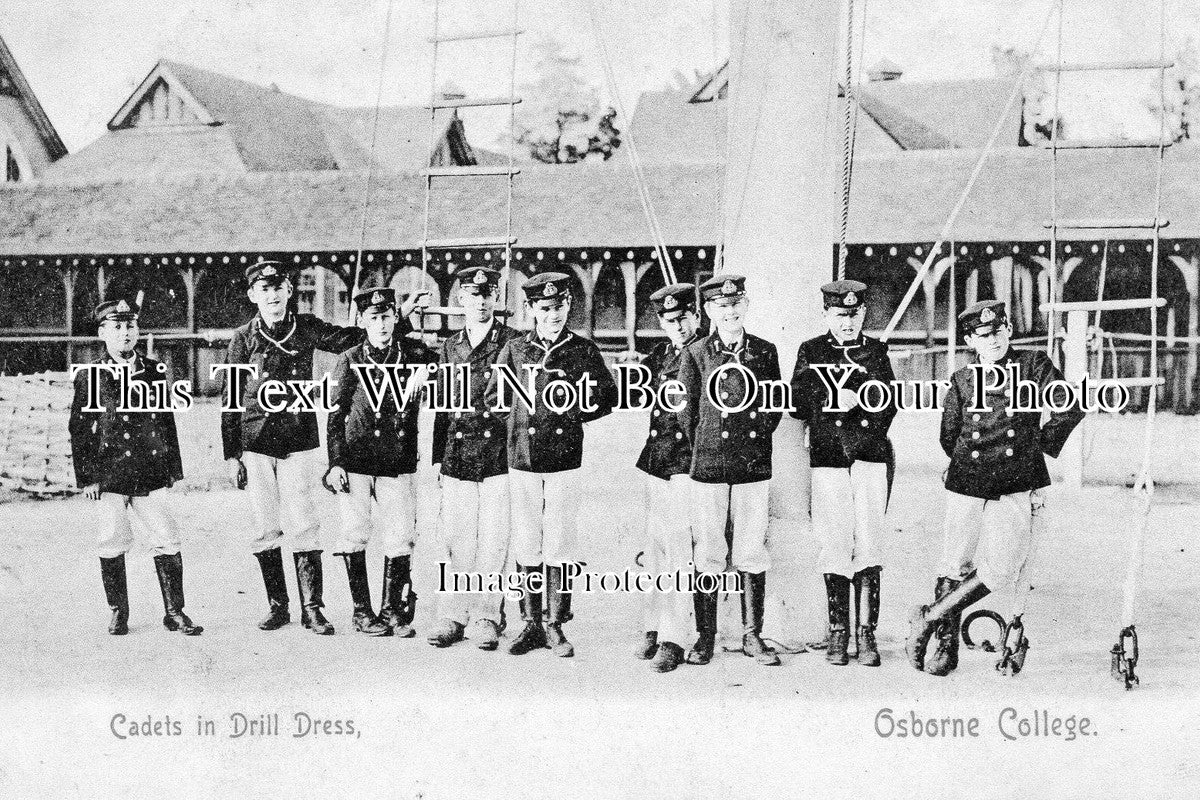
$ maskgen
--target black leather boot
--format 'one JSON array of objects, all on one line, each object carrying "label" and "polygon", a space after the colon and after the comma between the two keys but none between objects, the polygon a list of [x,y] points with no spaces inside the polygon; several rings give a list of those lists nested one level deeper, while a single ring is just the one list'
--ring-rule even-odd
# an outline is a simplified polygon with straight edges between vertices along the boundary
[{"label": "black leather boot", "polygon": [[[910,618],[910,631],[906,644],[906,648],[910,661],[917,670],[926,667],[925,656],[928,642],[947,618],[962,611],[989,594],[991,590],[973,573],[955,587],[946,589],[945,594],[931,605],[918,607]],[[937,665],[940,670],[945,670],[947,662],[943,661]],[[947,674],[945,671],[932,674]]]},{"label": "black leather boot", "polygon": [[266,631],[279,629],[290,622],[289,605],[281,549],[277,547],[255,553],[260,566],[269,605],[269,614],[258,623],[259,629]]},{"label": "black leather boot", "polygon": [[164,605],[163,625],[168,631],[177,631],[189,636],[201,635],[204,627],[194,625],[184,611],[183,574],[183,566],[181,553],[155,556],[154,561]]},{"label": "black leather boot", "polygon": [[693,594],[694,609],[698,638],[687,655],[687,663],[697,665],[705,665],[711,662],[714,654],[717,629],[718,598],[717,591],[703,592],[697,588]]},{"label": "black leather boot", "polygon": [[346,567],[353,607],[352,623],[354,630],[369,636],[392,636],[392,630],[388,625],[377,618],[372,610],[366,561],[366,553],[361,551],[340,554],[344,560]]},{"label": "black leather boot", "polygon": [[[944,676],[958,667],[958,645],[962,615],[961,612],[951,612],[943,618],[933,633],[932,640],[934,647],[932,654],[927,652],[924,661],[924,670],[932,674]],[[939,577],[935,589],[935,602],[943,599],[960,586],[962,582],[948,577]]]},{"label": "black leather boot", "polygon": [[881,660],[875,636],[875,632],[878,622],[880,603],[880,566],[873,566],[857,572],[854,578],[854,595],[857,612],[856,644],[856,657],[859,664],[874,667],[880,666]]},{"label": "black leather boot", "polygon": [[415,634],[412,624],[415,617],[416,595],[411,584],[411,556],[400,556],[396,557],[385,557],[383,585],[379,619],[391,629],[394,636],[411,639]]},{"label": "black leather boot", "polygon": [[652,659],[656,654],[658,647],[658,636],[657,631],[646,631],[638,642],[634,648],[634,653],[637,658],[644,660]]},{"label": "black leather boot", "polygon": [[546,633],[547,643],[555,656],[567,658],[574,656],[574,649],[563,633],[562,626],[573,618],[571,611],[572,593],[563,591],[564,577],[564,569],[561,565],[547,569],[546,620]]},{"label": "black leather boot", "polygon": [[739,572],[742,586],[741,604],[743,627],[743,653],[747,656],[754,657],[759,664],[775,666],[781,663],[777,654],[762,641],[761,636],[764,615],[766,572],[755,573]]},{"label": "black leather boot", "polygon": [[827,572],[824,576],[826,585],[830,636],[825,658],[829,663],[840,666],[848,665],[849,660],[848,656],[850,595],[850,579],[842,575]]},{"label": "black leather boot", "polygon": [[525,590],[519,603],[522,619],[526,624],[508,648],[509,653],[515,655],[523,655],[532,651],[548,647],[546,632],[542,625],[543,591],[529,591],[528,576],[532,573],[542,571],[542,566],[526,567],[518,565],[517,569],[525,576],[524,584]]},{"label": "black leather boot", "polygon": [[323,606],[323,575],[321,559],[322,550],[312,550],[293,553],[297,577],[298,591],[301,603],[301,620],[304,627],[319,635],[334,635],[334,627],[325,619],[321,610]]},{"label": "black leather boot", "polygon": [[129,611],[125,558],[123,554],[112,558],[100,558],[102,581],[107,601],[112,613],[107,632],[112,635],[127,635]]},{"label": "black leather boot", "polygon": [[657,651],[650,665],[653,671],[663,673],[675,670],[685,660],[685,654],[682,647],[674,642],[665,641],[658,645]]}]

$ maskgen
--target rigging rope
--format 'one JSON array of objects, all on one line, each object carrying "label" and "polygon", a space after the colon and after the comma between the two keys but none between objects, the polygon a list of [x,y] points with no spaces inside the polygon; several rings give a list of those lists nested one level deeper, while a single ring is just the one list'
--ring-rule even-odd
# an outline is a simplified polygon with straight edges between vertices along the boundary
[{"label": "rigging rope", "polygon": [[[855,33],[854,12],[855,0],[847,0],[847,18],[844,87],[845,108],[844,115],[841,202],[837,278],[844,281],[846,274],[846,264],[848,253],[847,240],[850,208],[854,151],[859,104],[853,86],[861,84],[862,57],[859,58],[859,76],[856,83],[853,73],[853,42]],[[865,43],[867,1],[863,0],[863,38]]]},{"label": "rigging rope", "polygon": [[1057,314],[1052,307],[1056,297],[1058,274],[1057,231],[1057,204],[1058,140],[1062,67],[1062,45],[1065,13],[1064,0],[1057,0],[1058,10],[1055,81],[1053,110],[1051,122],[1051,175],[1050,198],[1051,205],[1050,228],[1049,275],[1047,298],[1051,306],[1047,310],[1047,333],[1046,346],[1047,354],[1052,356],[1055,343],[1054,331],[1057,327]]},{"label": "rigging rope", "polygon": [[[1155,483],[1150,469],[1156,418],[1158,386],[1154,384],[1148,388],[1147,420],[1144,433],[1142,461],[1134,487],[1135,494],[1141,494],[1143,509],[1142,520],[1129,544],[1129,562],[1123,590],[1122,629],[1132,630],[1134,625],[1135,607],[1144,559],[1144,542],[1148,529]],[[1155,213],[1150,277],[1151,281],[1150,294],[1153,302],[1150,309],[1150,378],[1158,378],[1158,271],[1160,254],[1163,172],[1166,143],[1165,67],[1166,13],[1166,0],[1160,0],[1158,61],[1159,65],[1159,133],[1157,166],[1155,184]]]},{"label": "rigging rope", "polygon": [[[721,118],[716,112],[719,95],[718,75],[720,70],[720,51],[717,25],[718,19],[718,0],[712,0],[712,77],[710,85],[713,89],[712,103],[713,107],[713,151],[717,158],[717,174],[718,180],[715,185],[714,198],[714,214],[713,223],[715,235],[713,258],[714,274],[721,272],[723,263],[724,225],[722,201],[723,189],[727,176],[728,154],[728,135],[724,154],[720,154],[721,140],[719,129]],[[732,63],[727,60],[725,70],[725,79],[727,83],[731,80]],[[726,104],[730,104],[728,90]]]},{"label": "rigging rope", "polygon": [[[665,284],[676,283],[676,277],[661,225],[655,210],[632,130],[628,125],[625,132],[625,147],[634,177],[635,187],[654,240],[654,245]],[[601,56],[602,65],[613,103],[620,117],[628,121],[631,119],[626,113],[618,88],[607,45],[598,17],[593,0],[584,0]]]},{"label": "rigging rope", "polygon": [[[1006,120],[1034,67],[1032,57],[1016,80],[989,138],[980,154],[959,198],[922,266],[918,271],[888,324],[881,335],[882,340],[887,341],[895,330],[942,247],[948,239],[956,221],[970,195],[988,157],[993,149]],[[1054,0],[1051,4],[1037,38],[1030,52],[1036,52],[1049,27],[1058,0]]]},{"label": "rigging rope", "polygon": [[355,317],[353,298],[361,273],[372,181],[373,177],[379,120],[387,59],[388,55],[394,0],[389,0],[386,15],[381,52],[380,71],[374,109],[367,168],[362,205],[362,210],[357,254],[350,271],[350,290],[349,315],[351,320]]}]

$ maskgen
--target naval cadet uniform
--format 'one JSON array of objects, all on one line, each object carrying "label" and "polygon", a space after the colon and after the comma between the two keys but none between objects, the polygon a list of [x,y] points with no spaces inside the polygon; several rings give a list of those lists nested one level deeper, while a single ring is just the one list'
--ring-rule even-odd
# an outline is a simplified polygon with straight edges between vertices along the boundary
[{"label": "naval cadet uniform", "polygon": [[[692,460],[691,443],[678,413],[656,405],[651,412],[648,436],[635,466],[645,474],[646,496],[646,566],[651,574],[678,573],[690,574],[694,571],[692,532],[690,517],[692,484],[689,474]],[[683,658],[681,645],[692,630],[692,599],[687,593],[651,591],[645,594],[643,618],[646,641],[637,654],[644,658],[654,657],[655,671],[669,671]],[[665,383],[678,380],[683,351],[698,338],[694,334],[679,347],[669,340],[656,344],[643,363],[651,372],[654,397]],[[677,283],[658,289],[650,298],[660,316],[674,313],[690,314],[695,312],[695,284]]]},{"label": "naval cadet uniform", "polygon": [[[479,342],[473,345],[465,328],[443,341],[438,353],[438,363],[455,369],[446,369],[448,394],[462,410],[437,413],[435,418],[432,462],[440,465],[441,504],[440,541],[442,560],[450,573],[503,574],[508,553],[510,529],[509,469],[506,444],[507,431],[504,416],[493,413],[487,403],[486,390],[492,367],[506,344],[520,333],[495,318]],[[478,634],[472,634],[482,649],[495,650],[502,621],[502,592],[471,594],[447,592],[438,596],[439,635],[429,637],[432,644],[445,647],[461,639],[469,621],[477,622]],[[495,270],[474,266],[459,273],[460,286],[473,293],[495,292],[501,276]],[[461,367],[470,369],[466,377],[458,372]]]},{"label": "naval cadet uniform", "polygon": [[[275,630],[290,621],[279,539],[286,535],[291,539],[305,624],[317,633],[330,634],[334,631],[321,615],[322,570],[318,519],[312,498],[323,471],[320,455],[316,413],[304,410],[266,411],[257,401],[257,390],[264,380],[312,380],[314,350],[340,353],[364,340],[365,331],[358,327],[339,327],[308,314],[288,313],[281,322],[269,327],[259,315],[234,331],[227,350],[226,363],[255,365],[259,376],[244,381],[241,403],[245,411],[223,411],[221,423],[224,457],[242,459],[255,525],[250,546],[260,564],[271,613],[259,625],[264,630]],[[284,264],[263,260],[245,270],[248,287],[259,281],[280,282],[289,279]]]},{"label": "naval cadet uniform", "polygon": [[[433,355],[422,343],[396,335],[382,350],[365,341],[340,354],[332,374],[336,409],[328,415],[326,436],[329,468],[340,467],[347,473],[347,492],[331,486],[338,496],[341,521],[340,537],[333,552],[345,559],[354,608],[353,623],[355,629],[370,635],[414,636],[411,625],[415,611],[415,596],[411,590],[411,559],[417,536],[417,489],[415,477],[418,458],[418,421],[421,393]],[[374,526],[381,529],[384,558],[383,585],[379,619],[372,612],[365,552],[372,530],[372,499],[375,504]],[[382,311],[398,309],[395,289],[381,287],[362,291],[353,298],[360,316],[371,309]],[[412,381],[418,386],[401,410],[384,371],[395,368],[401,392],[409,393]],[[378,410],[372,406],[363,381],[371,381],[382,401]],[[422,369],[411,375],[403,365],[422,365]]]},{"label": "naval cadet uniform", "polygon": [[[164,626],[193,636],[203,631],[184,614],[183,571],[179,530],[167,507],[166,496],[169,487],[184,477],[174,415],[170,409],[137,411],[121,409],[120,379],[105,370],[98,377],[100,411],[87,411],[89,379],[85,372],[76,373],[69,425],[73,464],[79,489],[99,484],[100,519],[96,538],[104,588],[112,614],[109,632],[118,636],[127,633],[129,613],[125,555],[134,545],[133,520],[138,522],[154,560],[164,604]],[[130,383],[145,384],[145,398],[158,392],[169,401],[171,384],[165,364],[136,352],[124,363],[107,354],[99,363],[128,366]],[[136,302],[121,298],[99,303],[94,312],[95,321],[136,321],[141,310]]]},{"label": "naval cadet uniform", "polygon": [[[751,373],[755,382],[780,381],[780,368],[776,345],[744,331],[737,342],[726,344],[716,330],[683,350],[679,376],[686,389],[688,403],[680,415],[685,435],[692,442],[692,517],[696,571],[713,575],[724,571],[727,552],[742,584],[743,650],[764,663],[778,664],[778,658],[760,642],[767,576],[770,563],[767,545],[769,484],[772,473],[772,438],[781,416],[780,412],[760,410],[766,391],[749,385],[742,371],[728,371],[715,383],[715,391],[726,408],[740,406],[749,391],[759,391],[758,398],[743,411],[721,410],[707,390],[716,371],[727,364],[739,364]],[[694,663],[708,663],[716,633],[716,592],[702,592],[698,588],[695,603],[699,640],[687,659]],[[720,274],[700,286],[704,302],[736,302],[745,295],[745,277]],[[732,542],[727,546],[726,527],[732,522]]]},{"label": "naval cadet uniform", "polygon": [[[616,401],[616,386],[597,345],[564,327],[554,342],[541,341],[535,329],[507,341],[496,360],[497,365],[507,367],[518,382],[526,383],[526,365],[541,365],[534,382],[534,409],[510,395],[511,409],[507,413],[506,441],[511,498],[512,547],[518,570],[527,575],[545,569],[546,629],[541,628],[542,593],[526,592],[521,602],[526,628],[509,649],[518,655],[543,646],[539,637],[548,635],[556,653],[565,657],[574,653],[562,635],[561,626],[571,618],[571,595],[562,591],[563,565],[580,560],[576,526],[582,488],[583,425],[610,414]],[[574,385],[586,375],[596,384],[592,390],[593,411],[583,411],[578,403],[559,413],[541,401],[544,388],[555,379]],[[565,302],[570,299],[569,276],[551,271],[533,276],[523,286],[527,302]],[[492,376],[487,389],[487,408],[495,409],[499,390],[497,378]]]},{"label": "naval cadet uniform", "polygon": [[[944,478],[947,491],[942,557],[933,606],[923,607],[910,632],[909,655],[915,667],[943,676],[957,667],[958,634],[962,611],[992,591],[1005,589],[1013,592],[1012,623],[1019,626],[1031,587],[1032,557],[1044,512],[1043,489],[1051,483],[1044,456],[1057,457],[1084,413],[1077,403],[1063,411],[1050,411],[1045,423],[1041,411],[1013,411],[1012,387],[1005,376],[1001,386],[986,395],[987,410],[975,407],[975,371],[968,366],[955,371],[943,403],[940,443],[951,462]],[[1064,377],[1042,350],[1017,351],[1010,348],[995,365],[1002,370],[1015,363],[1022,381],[1033,381],[1041,389]],[[960,330],[967,335],[985,335],[1008,323],[1007,307],[1002,301],[990,300],[973,304],[959,316]],[[939,619],[938,648],[930,658],[923,657],[925,644]]]},{"label": "naval cadet uniform", "polygon": [[[1051,483],[1044,456],[1057,457],[1084,413],[1078,406],[1062,412],[1051,412],[1045,424],[1038,412],[1013,412],[1010,386],[1005,385],[987,396],[990,412],[971,408],[975,391],[974,374],[969,366],[956,371],[944,401],[939,443],[951,461],[946,474],[947,504],[941,576],[960,581],[975,571],[992,590],[1007,586],[1027,588],[1028,580],[1019,578],[1028,568],[1027,558],[1031,542],[1032,518],[1043,507],[1042,490]],[[1052,381],[1063,380],[1063,375],[1042,350],[1017,351],[1010,348],[995,366],[1004,369],[1015,363],[1022,379],[1036,382],[1040,390]],[[1006,319],[1006,310],[1001,302],[979,308],[980,322]],[[971,329],[972,316],[968,316],[964,328]]]},{"label": "naval cadet uniform", "polygon": [[[819,562],[826,584],[830,639],[826,659],[839,666],[848,663],[847,649],[850,626],[850,587],[853,582],[858,625],[855,630],[859,664],[878,666],[879,658],[874,636],[879,614],[881,553],[889,491],[889,471],[894,460],[888,432],[897,410],[891,401],[880,411],[868,411],[860,404],[845,411],[826,410],[837,399],[812,367],[847,366],[853,370],[843,387],[856,393],[868,379],[890,385],[895,378],[885,343],[864,335],[843,343],[829,332],[801,343],[792,377],[793,417],[807,422],[811,475],[811,512],[813,531],[822,545]],[[866,283],[845,280],[822,286],[824,308],[841,308],[865,314]],[[826,369],[827,378],[836,383],[844,373]]]}]

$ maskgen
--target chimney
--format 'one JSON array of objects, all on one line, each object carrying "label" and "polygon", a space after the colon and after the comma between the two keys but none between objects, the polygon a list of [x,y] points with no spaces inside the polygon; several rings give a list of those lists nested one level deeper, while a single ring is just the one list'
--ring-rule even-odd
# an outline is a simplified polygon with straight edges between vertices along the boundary
[{"label": "chimney", "polygon": [[903,68],[893,62],[884,59],[877,63],[872,67],[867,70],[868,81],[872,83],[897,80],[903,75]]}]

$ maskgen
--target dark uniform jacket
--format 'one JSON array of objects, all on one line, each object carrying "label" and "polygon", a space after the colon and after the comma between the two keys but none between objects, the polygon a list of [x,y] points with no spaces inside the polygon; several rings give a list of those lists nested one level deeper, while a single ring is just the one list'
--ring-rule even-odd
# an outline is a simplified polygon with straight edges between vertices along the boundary
[{"label": "dark uniform jacket", "polygon": [[[723,412],[711,402],[706,389],[710,375],[724,364],[737,361],[750,370],[758,381],[781,379],[776,345],[746,332],[737,352],[727,350],[715,331],[705,338],[695,341],[683,351],[679,378],[686,388],[688,401],[680,416],[685,435],[692,445],[691,477],[698,482],[736,484],[763,481],[771,478],[772,437],[781,417],[780,412],[766,412],[759,410],[765,395],[761,391],[752,405],[742,412]],[[739,373],[729,372],[717,388],[725,405],[737,406],[750,388]]]},{"label": "dark uniform jacket", "polygon": [[[430,364],[434,355],[421,343],[401,337],[383,351],[377,350],[365,342],[350,349],[340,355],[331,376],[335,382],[334,395],[337,409],[329,414],[327,422],[327,445],[329,466],[364,475],[390,477],[415,473],[418,459],[418,417],[422,393],[417,389],[401,411],[384,372],[371,370],[362,377],[373,382],[383,400],[378,411],[373,409],[354,364]],[[398,382],[403,392],[408,390],[408,370],[398,370]]]},{"label": "dark uniform jacket", "polygon": [[[843,384],[847,390],[856,391],[868,380],[877,380],[889,385],[894,378],[886,343],[862,335],[855,341],[841,344],[830,332],[806,341],[800,345],[791,382],[794,409],[792,416],[809,424],[810,463],[812,467],[848,468],[856,461],[890,463],[892,450],[887,434],[896,413],[895,405],[890,403],[880,412],[868,412],[860,404],[845,412],[823,411],[832,398],[826,385],[810,365],[849,364],[859,366]],[[828,371],[829,379],[835,381],[841,377],[838,373]]]},{"label": "dark uniform jacket", "polygon": [[[82,372],[75,376],[73,400],[69,423],[73,462],[79,489],[99,482],[101,491],[130,496],[144,496],[153,491],[170,486],[183,477],[181,458],[174,416],[171,411],[119,412],[119,387],[117,378],[105,372],[100,373],[100,404],[106,411],[90,412],[82,410],[87,403],[87,374]],[[164,364],[138,354],[132,366],[131,380],[165,385],[168,401],[170,384]],[[116,364],[114,359],[106,357],[101,363]]]},{"label": "dark uniform jacket", "polygon": [[[507,454],[510,469],[546,473],[576,469],[581,466],[583,446],[583,424],[610,414],[616,402],[616,386],[599,349],[594,343],[564,328],[557,340],[547,346],[539,340],[534,331],[510,339],[503,347],[496,363],[510,367],[520,385],[526,385],[526,364],[542,364],[546,368],[538,371],[534,385],[534,408],[531,412],[521,400],[509,392],[510,410],[507,414]],[[577,403],[562,413],[555,412],[542,402],[542,390],[552,380],[562,380],[574,386],[583,375],[589,375],[595,384],[590,396],[596,407],[592,412],[583,412]],[[493,375],[487,387],[487,407],[494,410],[498,397],[498,382]]]},{"label": "dark uniform jacket", "polygon": [[492,367],[507,341],[522,334],[496,320],[478,347],[472,348],[465,329],[445,340],[439,349],[438,360],[441,364],[467,364],[470,368],[469,387],[451,379],[448,385],[450,397],[456,398],[459,406],[469,405],[474,411],[440,412],[435,416],[433,439],[433,464],[441,464],[442,475],[460,480],[478,482],[490,477],[508,473],[506,440],[507,432],[504,416],[493,413],[487,405],[487,387]]},{"label": "dark uniform jacket", "polygon": [[[991,411],[973,411],[974,375],[969,366],[955,371],[944,401],[940,438],[941,446],[951,460],[945,479],[946,488],[954,493],[986,499],[998,499],[1001,495],[1038,489],[1051,484],[1044,456],[1057,457],[1075,426],[1082,420],[1084,413],[1076,407],[1064,412],[1051,412],[1047,422],[1042,425],[1040,412],[1012,412],[1006,387],[987,396]],[[1010,351],[997,363],[1001,368],[1012,361],[1020,365],[1020,379],[1033,381],[1040,387],[1064,377],[1043,351]]]},{"label": "dark uniform jacket", "polygon": [[341,353],[364,340],[366,331],[357,327],[339,327],[308,314],[290,314],[274,331],[266,331],[260,315],[235,330],[227,350],[226,363],[253,364],[259,367],[258,378],[245,381],[241,400],[246,412],[222,412],[223,455],[226,459],[240,457],[245,450],[273,457],[285,457],[292,453],[314,449],[319,446],[316,413],[304,411],[266,412],[257,401],[257,390],[264,380],[312,380],[314,350]]},{"label": "dark uniform jacket", "polygon": [[[639,470],[668,481],[673,475],[690,473],[692,457],[690,440],[685,431],[679,413],[656,407],[651,411],[649,434],[636,465]],[[668,380],[678,380],[682,353],[685,348],[697,339],[694,335],[679,349],[670,341],[660,342],[643,362],[653,374],[653,387],[656,392]]]}]

